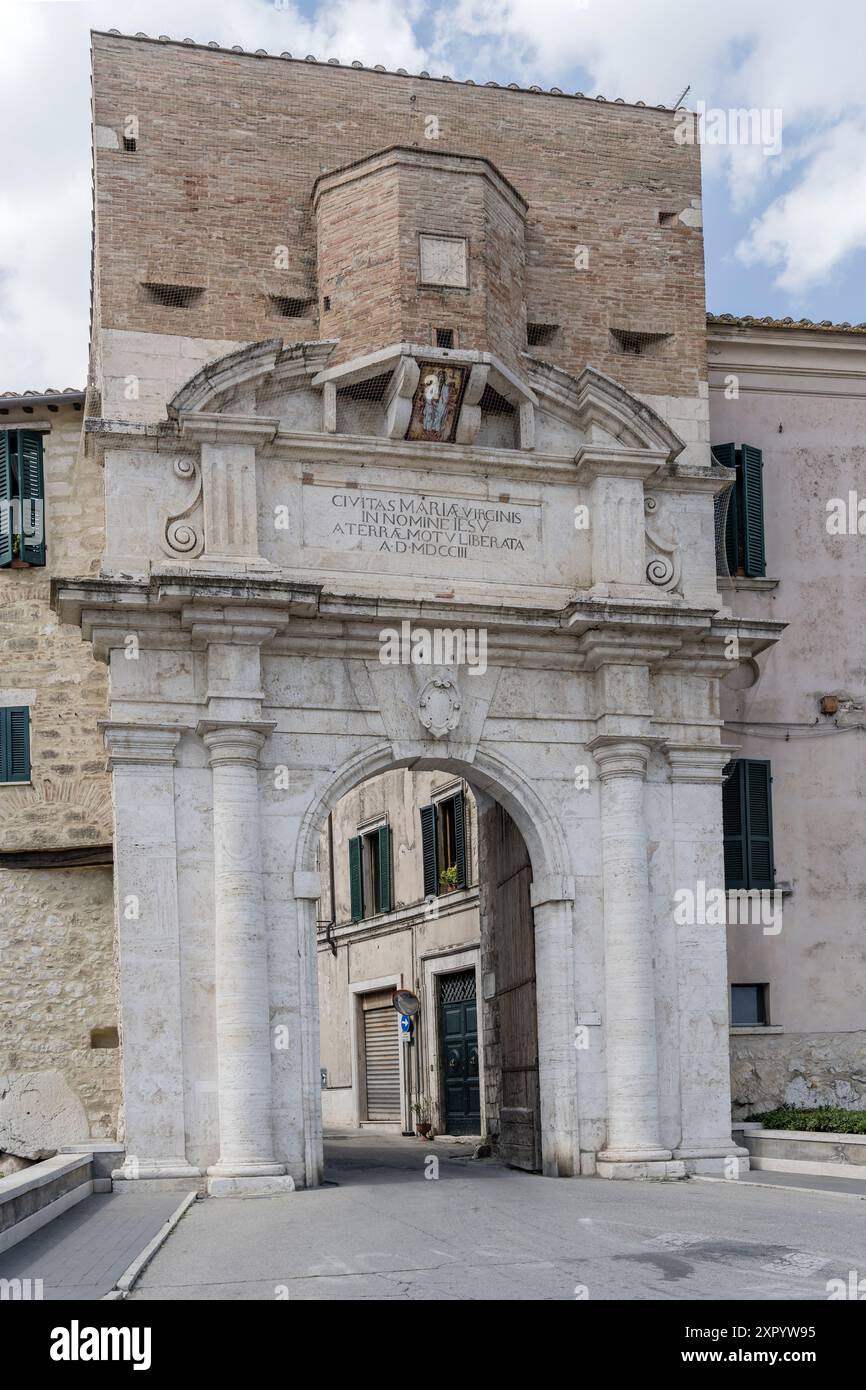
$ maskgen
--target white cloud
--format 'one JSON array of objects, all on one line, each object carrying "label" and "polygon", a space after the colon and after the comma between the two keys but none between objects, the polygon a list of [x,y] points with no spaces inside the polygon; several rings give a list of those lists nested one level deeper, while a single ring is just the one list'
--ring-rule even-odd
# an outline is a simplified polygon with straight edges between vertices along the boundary
[{"label": "white cloud", "polygon": [[816,146],[797,185],[774,200],[753,222],[747,236],[737,248],[737,256],[746,266],[767,265],[778,270],[775,283],[782,289],[796,294],[825,282],[853,252],[866,249],[866,164],[862,155],[866,144],[866,122],[843,121],[829,130]]}]

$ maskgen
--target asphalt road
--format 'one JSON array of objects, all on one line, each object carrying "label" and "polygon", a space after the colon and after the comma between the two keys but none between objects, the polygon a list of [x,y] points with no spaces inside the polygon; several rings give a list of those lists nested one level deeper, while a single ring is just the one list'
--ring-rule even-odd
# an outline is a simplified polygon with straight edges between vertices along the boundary
[{"label": "asphalt road", "polygon": [[473,1160],[471,1146],[353,1132],[326,1143],[326,1185],[316,1190],[272,1197],[211,1199],[194,1204],[141,1277],[131,1299],[374,1300],[828,1300],[828,1280],[866,1276],[866,1197],[763,1186],[704,1181],[635,1183],[597,1179],[553,1180],[504,1169],[491,1160]]}]

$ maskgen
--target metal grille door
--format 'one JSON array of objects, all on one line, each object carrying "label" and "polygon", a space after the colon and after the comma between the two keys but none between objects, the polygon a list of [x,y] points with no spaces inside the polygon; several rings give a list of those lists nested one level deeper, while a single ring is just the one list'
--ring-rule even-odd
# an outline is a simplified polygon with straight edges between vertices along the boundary
[{"label": "metal grille door", "polygon": [[366,1073],[366,1111],[368,1121],[397,1122],[401,1121],[400,1071],[398,1017],[394,1007],[389,1006],[369,1009],[364,1012],[365,1067]]}]

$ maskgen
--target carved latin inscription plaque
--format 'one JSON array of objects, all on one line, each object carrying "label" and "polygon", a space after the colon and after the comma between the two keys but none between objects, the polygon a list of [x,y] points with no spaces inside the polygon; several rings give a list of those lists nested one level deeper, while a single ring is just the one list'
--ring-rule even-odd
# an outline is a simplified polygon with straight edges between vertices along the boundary
[{"label": "carved latin inscription plaque", "polygon": [[337,552],[360,551],[379,556],[432,557],[448,566],[465,561],[516,561],[524,563],[537,555],[540,526],[540,507],[534,503],[502,503],[442,495],[354,489],[309,485],[304,488],[303,515],[303,545]]}]

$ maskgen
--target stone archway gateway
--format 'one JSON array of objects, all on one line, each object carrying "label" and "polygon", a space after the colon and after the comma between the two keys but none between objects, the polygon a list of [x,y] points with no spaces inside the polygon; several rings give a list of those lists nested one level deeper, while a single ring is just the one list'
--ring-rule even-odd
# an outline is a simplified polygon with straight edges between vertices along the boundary
[{"label": "stone archway gateway", "polygon": [[[332,344],[264,341],[207,364],[172,398],[162,424],[101,423],[90,438],[105,467],[106,547],[100,575],[56,584],[56,604],[111,666],[111,713],[104,730],[113,776],[126,1159],[118,1179],[204,1181],[212,1192],[276,1189],[319,1181],[321,1154],[314,959],[315,845],[328,810],[342,793],[379,770],[409,765],[453,768],[504,805],[524,836],[532,863],[543,1166],[548,1175],[675,1176],[740,1160],[731,1139],[724,926],[675,923],[671,907],[677,887],[722,882],[720,782],[731,750],[721,745],[717,685],[733,654],[746,658],[775,639],[777,625],[751,623],[720,609],[715,580],[712,501],[727,473],[678,460],[684,444],[657,412],[589,367],[578,378],[524,356],[519,372],[476,350],[443,353],[467,373],[454,442],[404,438],[421,367],[445,351],[404,344],[328,369]],[[508,398],[515,408],[513,446],[478,444],[488,410]],[[360,427],[354,390],[336,411],[336,394],[377,378]],[[398,659],[384,658],[385,634],[408,629],[411,644]],[[441,641],[411,646],[415,632]]]}]

